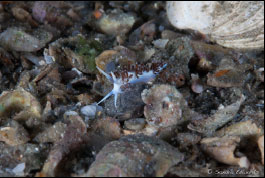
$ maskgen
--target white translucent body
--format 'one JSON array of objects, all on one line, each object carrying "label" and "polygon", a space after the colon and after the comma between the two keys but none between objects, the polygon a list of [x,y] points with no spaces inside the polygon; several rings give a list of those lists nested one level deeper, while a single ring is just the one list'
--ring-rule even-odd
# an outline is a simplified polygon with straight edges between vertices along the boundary
[{"label": "white translucent body", "polygon": [[[113,87],[112,91],[107,94],[102,100],[97,103],[98,104],[99,104],[104,101],[112,95],[114,95],[114,104],[117,109],[117,98],[119,93],[122,93],[121,86],[128,84],[146,83],[154,79],[156,79],[155,78],[157,74],[153,73],[155,72],[151,70],[148,72],[144,71],[141,75],[136,76],[135,72],[128,72],[128,76],[132,76],[127,82],[126,78],[125,80],[122,80],[122,78],[116,78],[113,72],[111,72],[111,75],[108,74],[102,70],[98,67],[96,68],[104,75],[105,75],[108,80],[113,83]],[[163,66],[158,69],[159,72],[164,69],[167,65],[168,64],[164,64]]]}]

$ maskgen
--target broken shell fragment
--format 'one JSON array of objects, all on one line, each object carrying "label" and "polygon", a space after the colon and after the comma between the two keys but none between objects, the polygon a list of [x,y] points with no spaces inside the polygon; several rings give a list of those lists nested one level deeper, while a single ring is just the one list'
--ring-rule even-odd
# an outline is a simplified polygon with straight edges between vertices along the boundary
[{"label": "broken shell fragment", "polygon": [[41,106],[37,99],[32,95],[28,92],[21,88],[18,89],[13,91],[5,92],[4,91],[0,97],[0,120],[5,117],[9,117],[17,112],[19,113],[15,116],[17,119],[26,120],[29,118],[41,118],[41,110],[42,112]]},{"label": "broken shell fragment", "polygon": [[17,176],[24,176],[25,175],[24,172],[25,167],[25,163],[21,163],[19,164],[15,167],[12,169],[12,172]]},{"label": "broken shell fragment", "polygon": [[203,34],[208,35],[211,40],[216,42],[221,45],[226,47],[240,49],[255,49],[264,48],[264,1],[227,1],[223,2],[215,1],[199,1],[195,2],[191,1],[190,2],[180,1],[176,2],[172,1],[167,3],[167,15],[169,20],[173,26],[179,29],[191,29],[199,32]]},{"label": "broken shell fragment", "polygon": [[169,40],[167,39],[158,39],[154,41],[153,42],[154,46],[157,48],[161,49],[165,49],[167,44]]},{"label": "broken shell fragment", "polygon": [[218,137],[206,138],[202,139],[200,143],[201,143],[202,149],[212,157],[218,161],[225,164],[239,166],[242,168],[247,168],[250,166],[250,162],[248,161],[247,157],[243,156],[245,157],[236,158],[234,154],[236,147],[239,143],[240,142],[240,138],[235,136],[231,136],[227,137]]},{"label": "broken shell fragment", "polygon": [[26,130],[20,124],[13,120],[11,120],[11,121],[7,126],[1,127],[0,128],[0,141],[4,141],[7,144],[13,146],[15,146],[27,143],[30,139],[28,134]]},{"label": "broken shell fragment", "polygon": [[258,138],[262,133],[262,129],[257,127],[257,125],[250,120],[249,120],[241,122],[237,123],[236,123],[232,125],[221,129],[216,132],[215,133],[214,135],[219,137],[224,136],[239,136],[240,138],[244,137],[248,137],[253,136],[256,138]]},{"label": "broken shell fragment", "polygon": [[191,130],[193,130],[206,135],[211,135],[219,128],[223,126],[227,123],[232,120],[237,113],[241,105],[245,99],[245,95],[241,94],[240,99],[236,102],[225,107],[221,107],[217,110],[215,114],[211,116],[206,119],[195,120],[187,126]]},{"label": "broken shell fragment", "polygon": [[178,150],[167,143],[161,140],[154,137],[149,137],[141,134],[139,135],[131,135],[123,137],[120,140],[111,142],[108,144],[97,154],[95,162],[91,165],[87,173],[82,176],[95,177],[100,176],[104,177],[108,176],[113,177],[119,176],[123,177],[127,177],[158,176],[164,176],[171,167],[177,164],[182,161],[184,157]]}]

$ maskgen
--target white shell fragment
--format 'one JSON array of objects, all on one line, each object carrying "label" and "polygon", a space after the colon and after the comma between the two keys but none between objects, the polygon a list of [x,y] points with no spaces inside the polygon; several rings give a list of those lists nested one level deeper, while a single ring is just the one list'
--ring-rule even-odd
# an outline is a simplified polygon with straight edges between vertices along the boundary
[{"label": "white shell fragment", "polygon": [[215,137],[205,138],[201,140],[201,145],[203,150],[212,157],[218,161],[225,164],[231,165],[238,166],[241,168],[249,168],[250,164],[250,163],[247,157],[245,156],[240,157],[236,157],[234,153],[236,148],[240,141],[240,138],[236,136],[228,136],[223,137]]},{"label": "white shell fragment", "polygon": [[81,113],[86,116],[90,117],[94,117],[96,115],[97,107],[98,106],[92,105],[87,105],[89,106],[85,106],[81,108]]},{"label": "white shell fragment", "polygon": [[90,105],[88,105],[81,108],[81,113],[85,116],[90,118],[94,118],[96,116],[97,112],[102,111],[102,107],[94,104]]},{"label": "white shell fragment", "polygon": [[18,164],[14,169],[13,167],[12,171],[16,176],[24,176],[25,163],[22,163]]},{"label": "white shell fragment", "polygon": [[172,1],[167,3],[167,15],[170,22],[173,26],[179,29],[191,29],[197,31],[201,33],[209,36],[212,41],[214,41],[223,46],[238,49],[255,49],[264,48],[264,1],[180,1],[176,2]]}]

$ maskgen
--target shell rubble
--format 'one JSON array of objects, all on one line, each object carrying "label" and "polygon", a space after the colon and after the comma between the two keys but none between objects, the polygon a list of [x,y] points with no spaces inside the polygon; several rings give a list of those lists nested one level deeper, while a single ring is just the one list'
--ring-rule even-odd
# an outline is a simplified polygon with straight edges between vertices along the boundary
[{"label": "shell rubble", "polygon": [[179,29],[191,29],[199,32],[209,36],[211,40],[223,46],[231,48],[240,49],[257,49],[264,48],[264,1],[227,1],[223,2],[219,1],[195,1],[197,2],[187,1],[188,2],[182,1],[175,2],[167,2],[167,15],[169,20],[173,26]]}]

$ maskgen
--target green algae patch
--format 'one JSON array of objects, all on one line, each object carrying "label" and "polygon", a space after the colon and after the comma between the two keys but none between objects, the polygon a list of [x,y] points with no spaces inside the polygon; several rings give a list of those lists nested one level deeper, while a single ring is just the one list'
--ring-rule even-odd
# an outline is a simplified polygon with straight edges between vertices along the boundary
[{"label": "green algae patch", "polygon": [[82,36],[78,36],[77,44],[76,47],[75,51],[77,55],[81,57],[83,60],[84,68],[91,73],[93,73],[96,71],[96,67],[95,58],[103,51],[102,46],[102,45],[99,41],[93,40],[87,40]]}]

